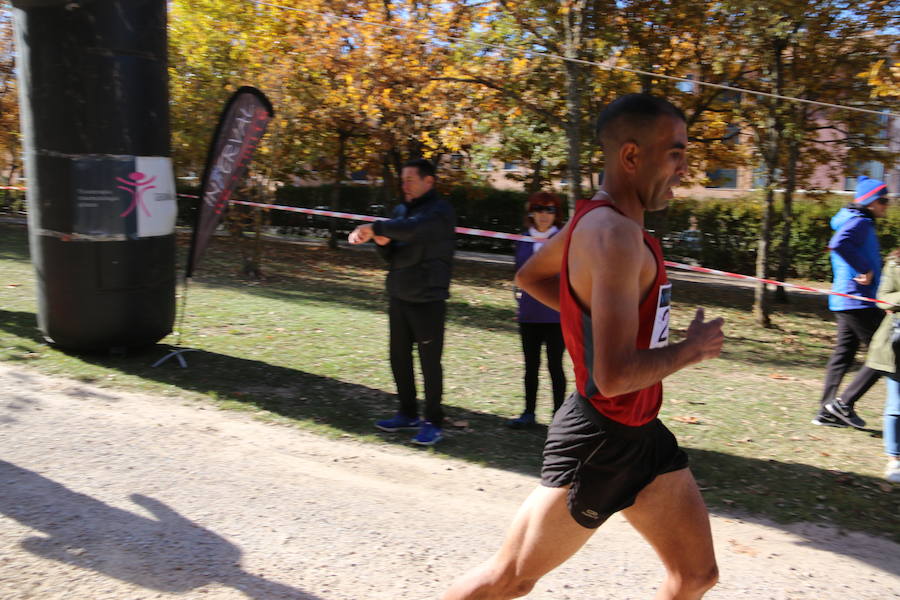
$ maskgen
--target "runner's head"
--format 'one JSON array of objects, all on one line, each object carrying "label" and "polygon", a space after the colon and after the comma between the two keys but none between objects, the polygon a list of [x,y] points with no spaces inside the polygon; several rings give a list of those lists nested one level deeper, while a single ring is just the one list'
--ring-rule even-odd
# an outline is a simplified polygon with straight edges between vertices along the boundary
[{"label": "runner's head", "polygon": [[671,189],[679,183],[686,167],[685,155],[687,142],[686,120],[683,112],[665,99],[646,94],[636,94],[624,95],[611,103],[600,113],[597,122],[597,136],[604,153],[606,174],[634,190],[645,210],[651,211],[665,208],[672,197]]}]

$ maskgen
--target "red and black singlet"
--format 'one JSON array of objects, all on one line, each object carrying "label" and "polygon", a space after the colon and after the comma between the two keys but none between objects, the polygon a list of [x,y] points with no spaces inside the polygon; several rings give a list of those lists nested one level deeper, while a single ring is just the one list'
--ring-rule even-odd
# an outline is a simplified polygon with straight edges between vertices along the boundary
[{"label": "red and black singlet", "polygon": [[[611,202],[604,200],[592,200],[581,204],[569,226],[560,275],[560,304],[561,324],[566,346],[573,361],[578,392],[592,404],[600,413],[617,422],[631,426],[642,426],[657,417],[662,399],[662,383],[658,382],[644,389],[613,397],[606,397],[599,393],[593,378],[593,364],[594,346],[590,313],[582,306],[573,293],[569,280],[568,259],[571,235],[580,219],[587,213],[597,208],[608,207],[621,213]],[[665,346],[668,342],[671,287],[666,275],[664,262],[659,242],[644,230],[643,235],[645,243],[653,253],[657,266],[657,272],[653,285],[639,306],[639,326],[635,344],[637,349],[647,349]]]}]

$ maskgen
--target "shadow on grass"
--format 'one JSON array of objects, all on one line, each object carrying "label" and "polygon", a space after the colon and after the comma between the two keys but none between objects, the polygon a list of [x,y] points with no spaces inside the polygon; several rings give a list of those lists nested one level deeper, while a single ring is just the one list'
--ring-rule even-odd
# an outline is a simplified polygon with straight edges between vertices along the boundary
[{"label": "shadow on grass", "polygon": [[[218,281],[203,282],[207,287],[236,289],[251,294],[280,301],[301,302],[311,302],[330,305],[341,305],[358,310],[387,314],[388,299],[382,288],[374,293],[372,287],[336,280],[319,280],[314,283],[309,281],[284,277],[277,281],[277,286],[248,286],[239,282],[229,283]],[[478,305],[450,297],[447,304],[447,324],[483,330],[488,329],[518,332],[518,326],[515,320],[515,307],[511,295],[510,306],[504,307]]]},{"label": "shadow on grass", "polygon": [[0,223],[0,234],[3,238],[3,243],[0,249],[0,259],[15,260],[29,262],[30,257],[27,228],[22,224],[14,224]]},{"label": "shadow on grass", "polygon": [[[707,307],[719,307],[752,313],[754,301],[754,288],[746,286],[705,279],[688,279],[681,277],[679,272],[668,273],[674,284],[673,298],[677,304],[683,304]],[[774,294],[770,292],[772,314],[776,316],[781,313],[790,313],[792,316],[832,321],[834,316],[828,308],[826,296],[788,291],[788,304],[782,304],[774,302]],[[707,311],[710,317],[715,316],[714,311]]]},{"label": "shadow on grass", "polygon": [[[22,548],[40,557],[98,573],[151,590],[180,595],[217,582],[232,587],[253,599],[282,598],[296,600],[319,600],[316,596],[244,571],[239,566],[242,550],[223,537],[189,520],[158,500],[137,493],[128,497],[134,505],[133,510],[125,510],[72,490],[50,479],[11,463],[0,460],[0,479],[6,484],[0,498],[0,514],[40,533],[19,542]],[[151,514],[149,518],[139,513],[145,511]]]}]

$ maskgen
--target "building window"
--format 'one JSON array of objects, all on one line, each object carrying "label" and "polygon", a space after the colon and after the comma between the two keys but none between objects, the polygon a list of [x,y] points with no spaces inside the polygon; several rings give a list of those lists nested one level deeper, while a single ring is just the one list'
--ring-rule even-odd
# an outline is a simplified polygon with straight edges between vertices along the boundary
[{"label": "building window", "polygon": [[857,176],[863,175],[880,180],[884,180],[885,169],[884,164],[878,161],[867,161],[856,163],[850,175],[845,177],[844,188],[845,191],[855,191],[857,183]]},{"label": "building window", "polygon": [[515,160],[513,161],[508,161],[504,162],[503,169],[505,171],[513,171],[518,170],[520,165],[520,161]]},{"label": "building window", "polygon": [[737,188],[737,169],[733,168],[725,169],[722,168],[708,171],[706,174],[710,182],[705,186],[708,188],[716,188],[733,189]]},{"label": "building window", "polygon": [[[765,168],[763,165],[759,165],[753,172],[751,185],[752,189],[761,189],[765,187]],[[780,168],[776,168],[772,178],[776,184],[782,180],[782,171]]]}]

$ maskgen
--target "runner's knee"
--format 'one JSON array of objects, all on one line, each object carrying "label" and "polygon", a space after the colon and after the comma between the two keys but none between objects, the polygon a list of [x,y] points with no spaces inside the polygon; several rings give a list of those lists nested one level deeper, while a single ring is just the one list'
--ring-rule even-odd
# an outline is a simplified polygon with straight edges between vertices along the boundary
[{"label": "runner's knee", "polygon": [[719,574],[717,565],[714,563],[706,568],[698,569],[677,573],[678,587],[684,592],[692,594],[700,594],[712,588],[718,582]]},{"label": "runner's knee", "polygon": [[520,575],[513,575],[504,577],[499,581],[500,585],[495,589],[498,593],[497,598],[502,600],[518,598],[525,596],[533,589],[537,582],[537,578],[527,578]]},{"label": "runner's knee", "polygon": [[533,588],[537,582],[538,578],[526,576],[517,570],[513,564],[508,566],[496,568],[492,571],[489,586],[492,592],[485,597],[499,600],[503,600],[517,598],[527,595]]}]

